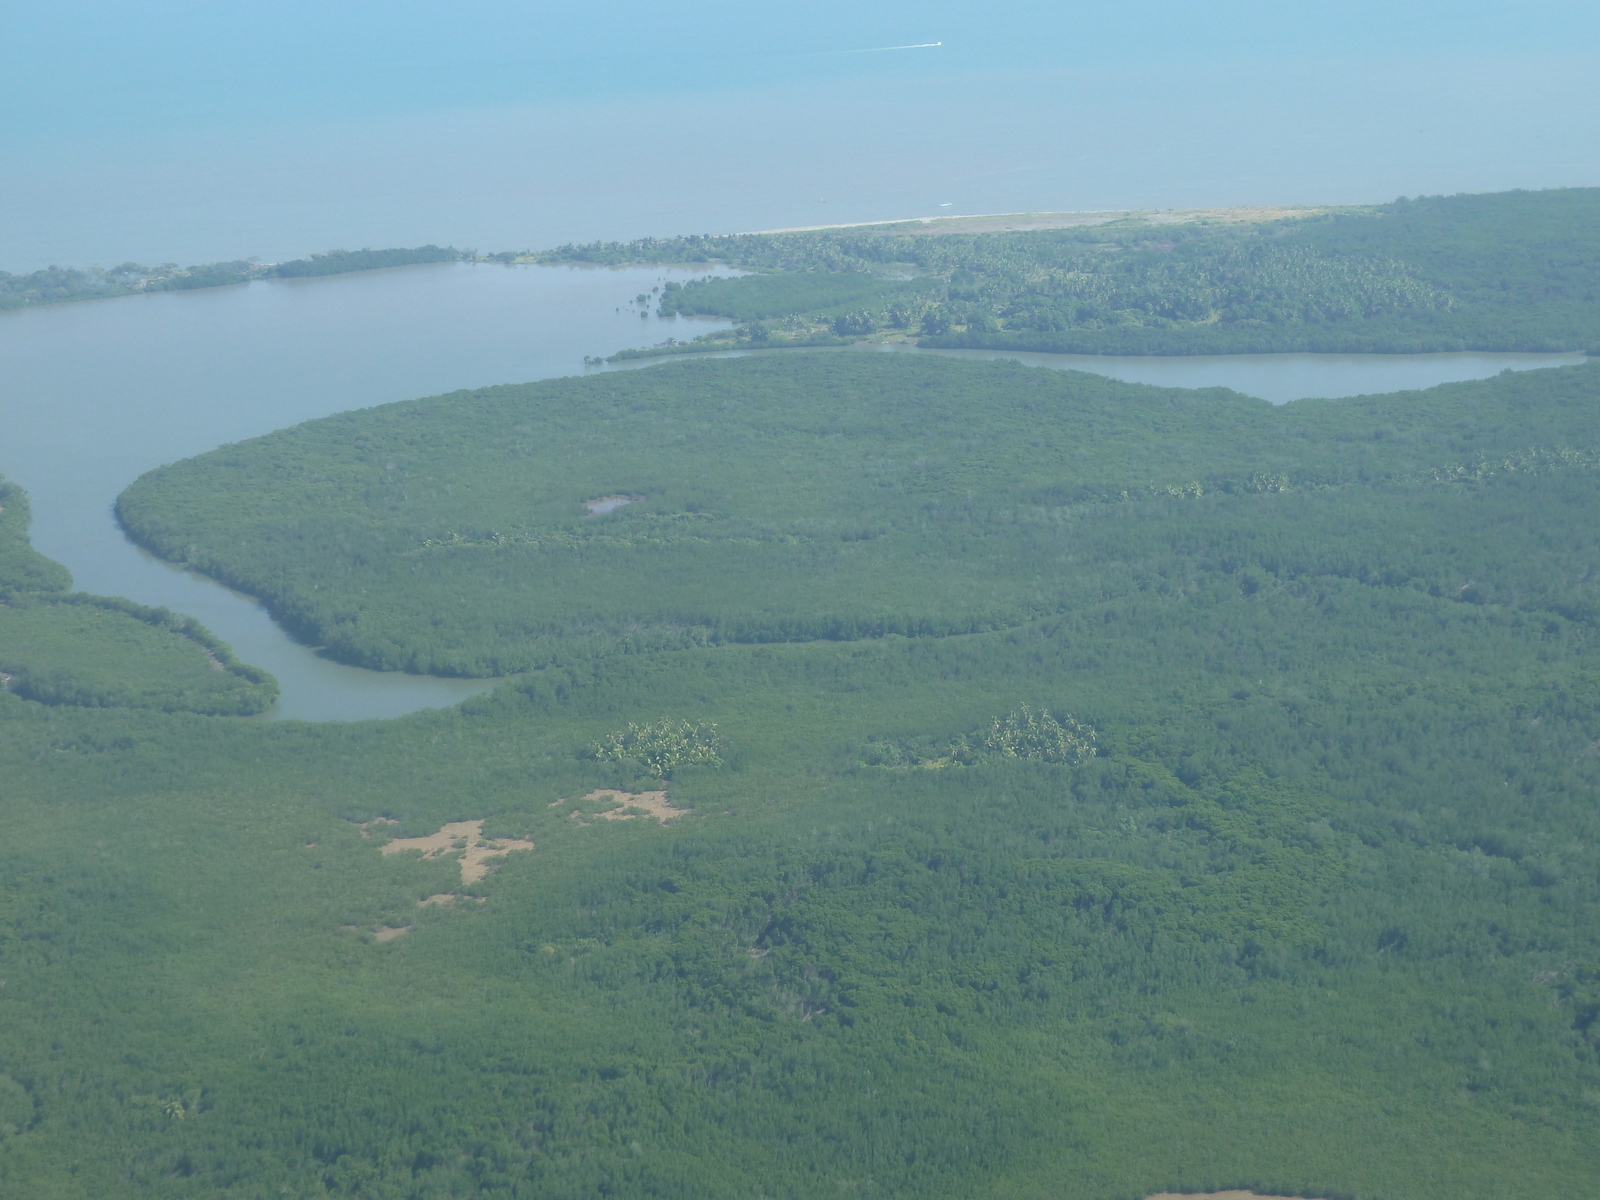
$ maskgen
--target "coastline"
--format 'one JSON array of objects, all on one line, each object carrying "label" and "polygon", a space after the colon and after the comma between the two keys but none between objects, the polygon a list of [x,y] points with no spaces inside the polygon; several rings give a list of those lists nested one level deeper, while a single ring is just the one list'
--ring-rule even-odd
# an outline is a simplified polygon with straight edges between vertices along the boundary
[{"label": "coastline", "polygon": [[1374,205],[1329,205],[1279,206],[1246,205],[1209,209],[1104,210],[943,215],[760,230],[734,236],[756,236],[849,229],[860,229],[897,233],[1008,232],[1094,226],[1123,221],[1142,221],[1155,225],[1203,223],[1236,224],[1311,217],[1334,213],[1357,213],[1372,210]]}]

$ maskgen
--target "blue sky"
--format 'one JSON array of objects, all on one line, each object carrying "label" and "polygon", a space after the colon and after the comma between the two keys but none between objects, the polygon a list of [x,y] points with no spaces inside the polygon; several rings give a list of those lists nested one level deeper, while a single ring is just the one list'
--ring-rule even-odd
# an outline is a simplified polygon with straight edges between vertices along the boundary
[{"label": "blue sky", "polygon": [[[345,243],[442,240],[506,247],[585,237],[874,219],[933,211],[1381,200],[1400,193],[1600,183],[1592,9],[1569,4],[1133,0],[1118,4],[830,3],[342,4],[58,3],[0,6],[0,200],[14,219],[0,234],[0,267],[15,270],[57,261],[285,255]],[[928,41],[933,50],[880,49]]]},{"label": "blue sky", "polygon": [[[1261,0],[1128,0],[1115,4],[836,3],[672,4],[659,0],[573,4],[485,3],[111,3],[58,0],[0,7],[0,45],[6,46],[0,91],[12,136],[32,129],[59,135],[133,122],[210,124],[306,116],[340,116],[572,99],[678,95],[754,86],[1001,71],[1052,72],[1117,64],[1248,63],[1288,56],[1408,59],[1441,55],[1506,57],[1594,48],[1594,10],[1574,4],[1392,2],[1266,3]],[[860,53],[876,47],[943,41],[937,51]]]}]

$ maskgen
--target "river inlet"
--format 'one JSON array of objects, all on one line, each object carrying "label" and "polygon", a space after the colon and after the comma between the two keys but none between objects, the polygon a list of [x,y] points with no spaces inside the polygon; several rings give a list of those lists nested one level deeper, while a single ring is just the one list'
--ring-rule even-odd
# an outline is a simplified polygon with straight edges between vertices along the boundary
[{"label": "river inlet", "polygon": [[[502,267],[495,265],[439,264],[327,278],[265,281],[243,286],[57,305],[0,315],[1,471],[31,494],[34,546],[71,569],[78,590],[120,596],[192,615],[231,644],[240,659],[273,672],[283,691],[271,717],[313,720],[385,718],[455,703],[494,686],[494,682],[369,671],[333,662],[286,635],[255,600],[151,557],[126,539],[113,517],[114,498],[135,478],[158,465],[335,412],[460,389],[582,373],[584,357],[663,340],[667,323],[681,340],[728,322],[642,319],[635,299],[664,280],[700,277],[707,268]],[[943,351],[958,357],[1013,358],[1036,365],[1088,370],[1131,381],[1190,387],[1225,386],[1279,403],[1303,397],[1375,393],[1583,360],[1578,354],[1288,355],[1142,358]]]}]

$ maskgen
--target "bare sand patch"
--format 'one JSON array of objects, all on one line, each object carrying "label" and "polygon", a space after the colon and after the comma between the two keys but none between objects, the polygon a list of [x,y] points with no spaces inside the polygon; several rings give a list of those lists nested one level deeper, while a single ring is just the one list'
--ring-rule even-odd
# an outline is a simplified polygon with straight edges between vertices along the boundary
[{"label": "bare sand patch", "polygon": [[636,502],[640,497],[618,494],[611,494],[582,502],[592,515],[603,515],[616,510],[628,504]]},{"label": "bare sand patch", "polygon": [[1224,224],[1250,223],[1316,216],[1333,211],[1353,212],[1366,210],[1358,206],[1238,206],[1218,209],[1139,210],[1111,210],[1046,213],[979,214],[960,216],[935,216],[887,221],[814,226],[760,232],[769,233],[809,232],[836,229],[860,229],[868,233],[888,235],[997,232],[1052,229],[1102,225],[1117,221],[1135,220],[1154,225],[1190,224],[1203,221]]},{"label": "bare sand patch", "polygon": [[373,935],[375,941],[382,943],[392,940],[410,931],[411,926],[399,927],[381,926]]},{"label": "bare sand patch", "polygon": [[[587,803],[608,803],[612,806],[594,814],[597,819],[612,820],[627,820],[651,817],[663,824],[689,811],[672,806],[667,799],[667,792],[663,790],[633,793],[612,789],[596,789],[582,798]],[[582,811],[574,809],[572,815],[575,819],[583,820]],[[551,807],[572,802],[559,798]]]},{"label": "bare sand patch", "polygon": [[1303,1198],[1259,1195],[1247,1190],[1231,1190],[1211,1193],[1162,1193],[1150,1195],[1146,1200],[1301,1200]]},{"label": "bare sand patch", "polygon": [[392,839],[380,849],[385,856],[411,850],[421,851],[423,859],[435,859],[459,851],[461,876],[463,885],[477,882],[486,876],[491,868],[490,860],[500,858],[512,851],[535,849],[535,842],[517,839],[485,839],[482,834],[482,819],[445,824],[437,833],[420,838]]}]

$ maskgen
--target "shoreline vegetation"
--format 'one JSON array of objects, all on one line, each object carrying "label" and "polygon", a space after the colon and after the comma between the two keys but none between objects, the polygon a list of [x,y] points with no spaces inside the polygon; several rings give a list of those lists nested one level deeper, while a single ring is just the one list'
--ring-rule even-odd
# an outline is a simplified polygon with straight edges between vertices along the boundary
[{"label": "shoreline vegetation", "polygon": [[267,711],[278,697],[278,682],[266,671],[238,660],[230,646],[191,617],[124,599],[71,591],[70,572],[32,547],[27,537],[30,510],[24,490],[0,477],[0,675],[5,675],[3,691],[50,706],[141,708],[231,716],[255,715]]},{"label": "shoreline vegetation", "polygon": [[736,321],[734,328],[617,352],[595,363],[701,352],[880,342],[935,348],[1120,355],[1279,353],[1412,353],[1466,351],[1593,351],[1600,346],[1600,319],[1594,304],[1600,272],[1600,188],[1403,199],[1365,208],[1250,209],[1155,213],[1025,214],[1012,218],[971,218],[563,246],[536,261],[622,264],[716,261],[750,274],[663,284],[656,302],[658,316],[710,315]]},{"label": "shoreline vegetation", "polygon": [[173,262],[152,268],[131,261],[109,269],[97,267],[67,268],[52,266],[20,276],[0,271],[0,312],[80,300],[110,298],[146,293],[205,289],[245,283],[258,279],[315,277],[437,262],[478,261],[475,251],[429,245],[421,247],[350,251],[337,249],[286,262],[265,264],[253,259],[181,267]]},{"label": "shoreline vegetation", "polygon": [[[258,279],[322,276],[428,262],[619,266],[707,265],[708,275],[637,298],[643,314],[721,317],[733,328],[585,357],[585,365],[734,350],[898,343],[928,348],[1138,356],[1276,353],[1589,352],[1600,349],[1600,187],[1397,199],[1384,205],[1000,214],[595,243],[487,254],[432,245],[409,249],[333,251],[279,264],[242,261],[185,267],[50,268],[20,277],[0,272],[0,310],[97,297],[221,286]],[[745,272],[735,278],[714,274],[717,266]]]}]

